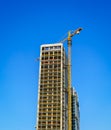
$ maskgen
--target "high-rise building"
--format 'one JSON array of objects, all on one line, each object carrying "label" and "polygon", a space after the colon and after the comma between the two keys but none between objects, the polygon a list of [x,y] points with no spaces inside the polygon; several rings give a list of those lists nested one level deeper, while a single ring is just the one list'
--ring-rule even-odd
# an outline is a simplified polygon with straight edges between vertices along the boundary
[{"label": "high-rise building", "polygon": [[38,106],[37,119],[37,123],[36,130],[67,130],[67,92],[66,94],[67,86],[67,73],[66,68],[67,60],[65,50],[62,43],[57,43],[55,44],[46,44],[41,46],[40,55],[40,60],[39,77],[39,81],[38,100]]},{"label": "high-rise building", "polygon": [[74,88],[72,88],[72,130],[80,130],[80,123],[79,125],[80,121],[80,116],[79,105],[78,96]]}]

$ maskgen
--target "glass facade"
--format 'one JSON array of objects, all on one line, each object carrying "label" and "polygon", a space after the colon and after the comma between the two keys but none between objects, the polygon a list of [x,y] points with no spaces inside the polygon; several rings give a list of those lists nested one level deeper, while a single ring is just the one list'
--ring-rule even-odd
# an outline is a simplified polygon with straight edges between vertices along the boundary
[{"label": "glass facade", "polygon": [[80,130],[80,115],[79,106],[78,97],[76,92],[72,87],[72,130]]}]

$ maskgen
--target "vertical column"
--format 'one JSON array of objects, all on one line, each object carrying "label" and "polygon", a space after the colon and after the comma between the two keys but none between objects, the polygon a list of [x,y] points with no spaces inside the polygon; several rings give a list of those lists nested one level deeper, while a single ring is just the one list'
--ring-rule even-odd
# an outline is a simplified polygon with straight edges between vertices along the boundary
[{"label": "vertical column", "polygon": [[69,33],[68,40],[68,130],[72,130],[72,107],[71,94],[71,49],[72,41]]},{"label": "vertical column", "polygon": [[63,124],[63,118],[62,120],[63,116],[62,109],[63,102],[62,98],[63,94],[62,92],[63,88],[62,90],[63,85],[62,87],[63,80],[62,82],[63,78],[62,77],[63,76],[62,72],[63,72],[62,68],[63,70],[62,63],[63,63],[62,60],[63,47],[62,45],[61,48],[61,66],[60,64],[61,68],[61,92],[60,91],[61,95],[61,118],[60,125],[61,123],[60,128],[61,126],[60,130],[62,130]]}]

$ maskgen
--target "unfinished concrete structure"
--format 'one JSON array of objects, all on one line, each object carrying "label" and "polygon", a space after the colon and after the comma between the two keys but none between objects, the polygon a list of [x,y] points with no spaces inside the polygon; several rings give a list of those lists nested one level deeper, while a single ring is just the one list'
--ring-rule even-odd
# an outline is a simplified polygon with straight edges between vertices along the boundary
[{"label": "unfinished concrete structure", "polygon": [[54,44],[49,44],[41,45],[40,56],[40,60],[39,79],[38,106],[37,121],[36,130],[66,130],[68,129],[67,122],[67,103],[68,103],[66,90],[67,86],[67,75],[66,66],[67,60],[65,51],[62,43],[58,43]]},{"label": "unfinished concrete structure", "polygon": [[80,114],[79,105],[78,96],[74,88],[72,88],[72,130],[80,130]]}]

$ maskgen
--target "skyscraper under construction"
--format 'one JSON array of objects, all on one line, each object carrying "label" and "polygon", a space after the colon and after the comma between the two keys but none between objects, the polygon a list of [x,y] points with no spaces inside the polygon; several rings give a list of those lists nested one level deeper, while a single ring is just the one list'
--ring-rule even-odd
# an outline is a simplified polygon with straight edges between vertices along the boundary
[{"label": "skyscraper under construction", "polygon": [[[68,130],[68,97],[67,88],[68,84],[67,65],[67,56],[64,48],[62,43],[57,43],[55,44],[49,44],[41,45],[40,54],[40,60],[39,77],[39,81],[38,100],[38,104],[37,121],[36,130]],[[71,92],[72,102],[72,113],[71,111],[72,117],[72,130],[79,130],[79,105],[78,101],[77,94],[73,88]]]},{"label": "skyscraper under construction", "polygon": [[36,129],[39,130],[67,130],[67,92],[66,94],[67,86],[67,75],[66,66],[67,60],[65,50],[62,43],[58,43],[54,44],[46,44],[41,46],[40,55],[40,65],[39,80],[39,84],[38,103],[38,110],[37,121],[37,125]]}]

